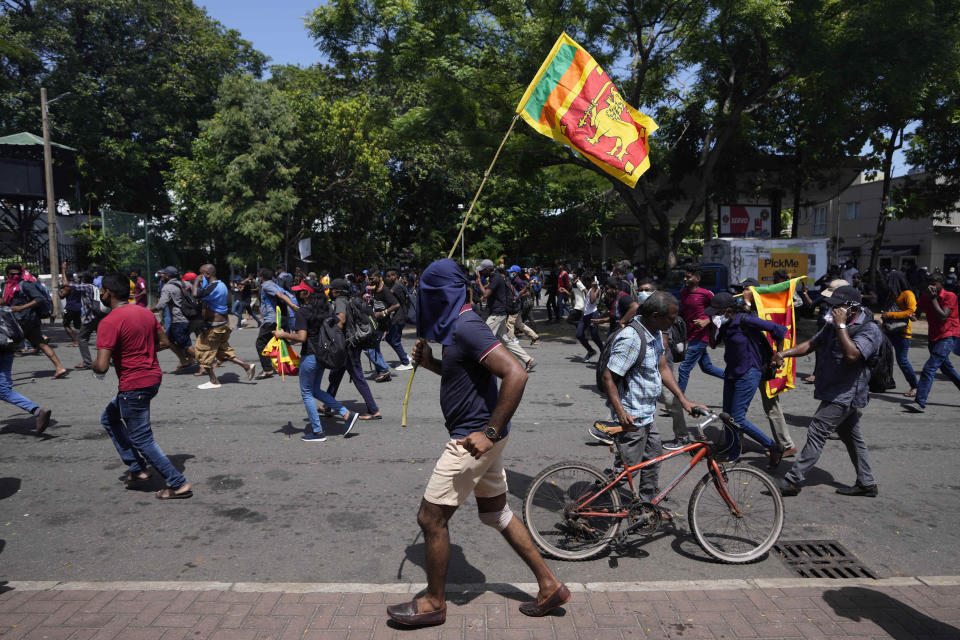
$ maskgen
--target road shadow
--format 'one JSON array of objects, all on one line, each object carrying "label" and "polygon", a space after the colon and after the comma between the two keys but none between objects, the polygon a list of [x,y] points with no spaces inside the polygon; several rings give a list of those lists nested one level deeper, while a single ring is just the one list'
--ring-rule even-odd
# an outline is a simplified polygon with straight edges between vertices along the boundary
[{"label": "road shadow", "polygon": [[291,421],[286,422],[286,423],[272,433],[280,433],[286,436],[291,437],[295,435],[304,433],[304,428],[298,428],[293,426]]},{"label": "road shadow", "polygon": [[[166,488],[163,476],[155,469],[151,468],[147,470],[151,477],[140,481],[133,482],[125,486],[127,490],[146,493],[151,493]],[[191,454],[173,454],[167,456],[171,463],[178,472],[185,475],[186,462],[196,457]],[[127,476],[126,471],[118,477],[122,480]]]},{"label": "road shadow", "polygon": [[894,640],[906,640],[920,637],[943,638],[960,638],[960,629],[931,617],[923,613],[888,594],[863,587],[844,587],[838,589],[825,591],[822,597],[836,615],[857,622],[868,620],[880,627]]},{"label": "road shadow", "polygon": [[[0,429],[0,435],[11,434],[30,436],[40,440],[48,440],[60,437],[47,432],[40,434],[36,433],[36,422],[33,416],[22,418],[17,418],[7,421]],[[51,420],[50,426],[56,425],[55,421]]]},{"label": "road shadow", "polygon": [[8,498],[17,493],[20,489],[22,482],[20,478],[4,477],[0,479],[0,500]]},{"label": "road shadow", "polygon": [[788,425],[798,427],[808,427],[812,417],[787,413],[784,413],[784,419]]}]

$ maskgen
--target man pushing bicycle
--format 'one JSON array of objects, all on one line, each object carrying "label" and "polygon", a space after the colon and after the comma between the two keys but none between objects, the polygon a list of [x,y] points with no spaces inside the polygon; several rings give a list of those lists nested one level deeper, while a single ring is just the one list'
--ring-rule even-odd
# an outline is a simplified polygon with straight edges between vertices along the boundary
[{"label": "man pushing bicycle", "polygon": [[[602,374],[603,390],[607,398],[607,405],[624,431],[620,440],[624,466],[629,467],[662,455],[661,438],[655,422],[657,402],[663,385],[679,399],[683,410],[693,415],[696,408],[708,412],[707,407],[688,401],[677,383],[664,354],[663,332],[668,331],[677,318],[679,307],[677,299],[667,292],[657,291],[647,298],[640,307],[636,318],[613,338],[609,359]],[[642,469],[638,484],[638,494],[643,501],[650,502],[657,495],[659,463]]]}]

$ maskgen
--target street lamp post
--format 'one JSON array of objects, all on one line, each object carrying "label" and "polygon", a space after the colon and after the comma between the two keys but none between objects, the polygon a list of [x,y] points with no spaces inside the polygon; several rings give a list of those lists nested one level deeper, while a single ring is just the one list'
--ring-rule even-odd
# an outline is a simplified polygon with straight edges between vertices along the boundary
[{"label": "street lamp post", "polygon": [[[52,159],[47,106],[48,105],[46,88],[41,87],[42,128],[44,155],[44,160],[47,213],[49,256],[51,279],[51,288],[57,287],[59,283],[59,270],[58,239],[55,220],[56,204],[54,192]],[[53,303],[52,316],[53,320],[60,317],[60,300],[58,295],[50,295]]]}]

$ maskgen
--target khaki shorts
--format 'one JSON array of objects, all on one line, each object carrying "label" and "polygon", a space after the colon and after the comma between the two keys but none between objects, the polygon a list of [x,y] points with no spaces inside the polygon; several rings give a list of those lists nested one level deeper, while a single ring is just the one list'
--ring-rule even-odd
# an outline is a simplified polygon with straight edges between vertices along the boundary
[{"label": "khaki shorts", "polygon": [[229,338],[231,334],[231,329],[227,324],[210,328],[205,332],[198,335],[195,346],[196,358],[201,367],[213,367],[216,360],[227,361],[237,356],[229,343]]},{"label": "khaki shorts", "polygon": [[498,496],[507,492],[507,481],[503,461],[503,452],[507,438],[503,438],[494,444],[492,448],[477,460],[453,439],[446,443],[444,450],[437,462],[424,494],[424,499],[433,504],[451,506],[461,506],[472,492],[477,498],[489,498]]}]

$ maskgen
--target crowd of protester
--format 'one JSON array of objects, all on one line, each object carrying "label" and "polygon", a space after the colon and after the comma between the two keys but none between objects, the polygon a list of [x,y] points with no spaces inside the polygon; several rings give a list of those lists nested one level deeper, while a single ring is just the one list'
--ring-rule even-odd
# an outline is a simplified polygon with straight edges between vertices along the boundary
[{"label": "crowd of protester", "polygon": [[[73,368],[104,374],[112,356],[120,378],[120,393],[101,418],[135,482],[146,472],[145,455],[158,471],[167,467],[149,457],[158,455],[149,427],[149,401],[161,381],[155,350],[169,347],[178,359],[172,373],[190,373],[204,379],[197,389],[210,392],[222,388],[216,369],[231,363],[241,368],[248,380],[265,380],[276,375],[277,358],[264,354],[272,339],[284,340],[300,352],[299,385],[309,422],[303,441],[324,442],[323,417],[340,417],[348,434],[360,420],[383,419],[372,388],[414,368],[408,353],[412,336],[403,330],[417,321],[419,270],[371,268],[337,276],[327,272],[288,271],[283,265],[220,279],[213,264],[205,264],[189,270],[169,265],[156,273],[156,282],[148,283],[137,269],[111,274],[95,266],[62,278],[55,293],[63,300],[63,329],[79,357]],[[700,286],[702,273],[698,265],[681,266],[682,286],[670,292],[665,275],[627,261],[593,265],[558,262],[546,266],[523,267],[485,259],[464,267],[466,299],[497,339],[530,375],[538,362],[520,343],[539,344],[538,324],[569,323],[584,352],[580,360],[591,365],[620,329],[643,322],[643,306],[659,290],[676,302],[677,314],[659,336],[665,364],[676,384],[666,385],[658,374],[655,386],[661,415],[671,419],[672,434],[662,447],[676,450],[691,443],[683,410],[690,404],[684,396],[695,369],[723,380],[722,409],[734,417],[740,432],[761,445],[773,470],[783,458],[804,457],[792,440],[777,397],[764,394],[762,345],[768,335],[779,345],[785,328],[755,316],[749,286],[765,284],[749,279],[717,293]],[[960,387],[960,377],[949,360],[960,346],[955,270],[885,270],[874,279],[849,265],[838,265],[809,287],[801,280],[794,301],[798,314],[816,318],[818,332],[804,352],[817,353],[815,372],[804,378],[819,399],[832,381],[829,348],[838,347],[836,318],[851,309],[858,314],[849,324],[871,324],[857,334],[862,342],[871,337],[870,354],[860,353],[865,363],[887,342],[906,383],[907,411],[924,412],[937,369]],[[6,268],[0,325],[20,325],[12,346],[0,353],[0,397],[34,415],[38,433],[50,425],[51,408],[43,408],[12,390],[11,370],[15,356],[38,351],[51,360],[57,380],[69,373],[43,335],[43,320],[50,315],[51,294],[30,273],[14,263]],[[354,316],[366,309],[374,330],[364,342],[346,340],[338,366],[330,366],[319,337],[328,321],[344,334]],[[867,452],[848,414],[824,417],[825,430],[838,432],[862,468]],[[915,320],[927,318],[929,358],[918,376],[909,360]],[[134,411],[134,404],[145,414],[137,437],[145,439],[140,447],[129,432],[121,438],[115,412]],[[336,398],[346,374],[364,402],[365,412],[350,411]],[[256,328],[255,352],[241,358],[230,344],[231,332]],[[747,419],[747,410],[758,389],[771,435]],[[117,346],[125,331],[107,318],[121,319],[138,328],[137,352]],[[647,433],[639,450],[656,451],[661,445],[659,434]],[[186,481],[161,471],[174,494]],[[740,437],[727,444],[731,461],[741,456]],[[710,351],[723,346],[723,367],[714,364]],[[386,342],[396,359],[391,367],[381,347]],[[801,274],[775,273],[774,283]],[[123,394],[141,390],[135,403]],[[799,487],[804,473],[788,476]],[[870,474],[860,474],[857,482],[871,483]],[[117,308],[140,307],[137,316]],[[96,334],[96,357],[88,345]],[[661,295],[658,313],[668,314]],[[156,303],[148,307],[151,287]],[[860,393],[849,407],[864,401]],[[657,431],[652,418],[644,425]]]}]

